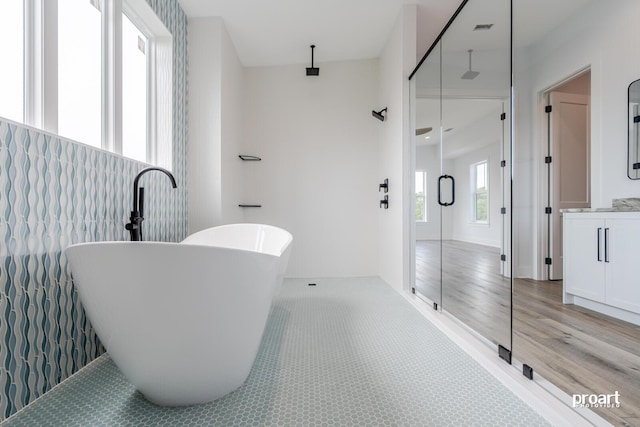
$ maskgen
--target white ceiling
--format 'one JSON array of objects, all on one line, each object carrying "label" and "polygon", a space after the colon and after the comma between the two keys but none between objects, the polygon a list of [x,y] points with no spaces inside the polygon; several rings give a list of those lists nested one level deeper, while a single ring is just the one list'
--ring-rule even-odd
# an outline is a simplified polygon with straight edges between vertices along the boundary
[{"label": "white ceiling", "polygon": [[[418,38],[417,59],[427,50],[462,0],[233,0],[177,0],[189,18],[204,17],[222,17],[243,65],[250,67],[309,63],[310,59],[310,44],[316,44],[315,61],[319,62],[375,58],[379,56],[399,15],[403,4],[418,4]],[[514,0],[514,42],[520,46],[530,44],[553,28],[577,10],[594,0]],[[494,15],[502,1],[492,6],[493,0],[475,4],[473,0],[467,7],[483,9]]]},{"label": "white ceiling", "polygon": [[381,52],[399,15],[403,4],[417,3],[420,20],[429,22],[419,26],[421,39],[431,38],[428,42],[423,42],[418,50],[423,53],[443,27],[461,0],[249,0],[177,0],[189,18],[218,16],[222,18],[228,31],[243,65],[249,67],[308,63],[311,59],[310,45],[315,43],[315,62],[377,58]]}]

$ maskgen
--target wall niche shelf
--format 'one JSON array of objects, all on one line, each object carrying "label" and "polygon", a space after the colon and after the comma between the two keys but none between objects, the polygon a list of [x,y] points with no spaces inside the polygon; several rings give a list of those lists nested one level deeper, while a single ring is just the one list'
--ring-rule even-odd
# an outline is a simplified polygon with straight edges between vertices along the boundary
[{"label": "wall niche shelf", "polygon": [[259,157],[250,155],[238,155],[239,158],[244,161],[259,161],[263,160]]}]

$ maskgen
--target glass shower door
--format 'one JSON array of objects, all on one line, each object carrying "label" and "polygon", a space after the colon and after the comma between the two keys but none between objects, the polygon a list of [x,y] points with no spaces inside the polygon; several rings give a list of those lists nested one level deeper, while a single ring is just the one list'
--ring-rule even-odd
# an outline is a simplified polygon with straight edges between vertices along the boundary
[{"label": "glass shower door", "polygon": [[428,225],[420,223],[416,211],[416,293],[425,297],[438,309],[451,315],[484,338],[490,344],[496,346],[500,356],[510,362],[511,336],[511,280],[510,276],[511,250],[511,140],[510,136],[511,76],[510,0],[487,0],[483,2],[468,2],[463,6],[412,77],[415,81],[415,121],[417,130],[428,127],[432,128],[424,140],[416,134],[416,174],[422,170],[428,170],[426,202],[429,214]]},{"label": "glass shower door", "polygon": [[510,360],[511,338],[511,282],[507,265],[510,261],[510,221],[508,201],[511,195],[509,130],[511,82],[510,0],[487,0],[483,2],[468,2],[441,39],[442,75],[442,126],[443,130],[442,153],[443,175],[456,184],[452,205],[443,207],[442,260],[442,308],[490,342],[500,347],[500,355]]},{"label": "glass shower door", "polygon": [[426,300],[436,309],[440,308],[442,299],[441,238],[441,207],[438,203],[439,184],[442,173],[441,139],[442,133],[441,121],[440,52],[440,45],[436,44],[418,71],[412,86],[414,93],[415,135],[414,133],[415,161],[415,260],[415,293]]}]

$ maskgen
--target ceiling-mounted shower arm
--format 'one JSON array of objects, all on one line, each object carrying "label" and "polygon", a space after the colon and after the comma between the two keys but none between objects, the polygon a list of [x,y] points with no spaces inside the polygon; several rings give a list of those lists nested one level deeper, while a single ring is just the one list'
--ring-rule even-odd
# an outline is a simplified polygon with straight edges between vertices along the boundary
[{"label": "ceiling-mounted shower arm", "polygon": [[464,73],[461,77],[461,79],[471,80],[478,76],[480,72],[474,71],[472,69],[472,55],[473,49],[468,49],[469,59],[469,70]]},{"label": "ceiling-mounted shower arm", "polygon": [[319,74],[319,68],[315,67],[314,66],[314,53],[315,45],[311,45],[311,67],[307,67],[306,70],[306,75],[309,76],[318,76]]}]

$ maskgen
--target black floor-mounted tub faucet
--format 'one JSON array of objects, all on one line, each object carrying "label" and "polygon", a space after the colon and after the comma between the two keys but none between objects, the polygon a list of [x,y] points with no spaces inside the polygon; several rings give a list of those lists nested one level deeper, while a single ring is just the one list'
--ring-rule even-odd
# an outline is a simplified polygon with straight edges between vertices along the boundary
[{"label": "black floor-mounted tub faucet", "polygon": [[130,232],[130,237],[131,241],[143,241],[142,228],[142,222],[144,219],[144,188],[138,186],[139,179],[146,173],[152,171],[159,171],[164,173],[170,178],[173,189],[177,188],[176,181],[172,173],[165,169],[160,167],[147,167],[140,171],[136,176],[133,182],[133,205],[130,218],[130,223],[126,224],[125,228]]}]

